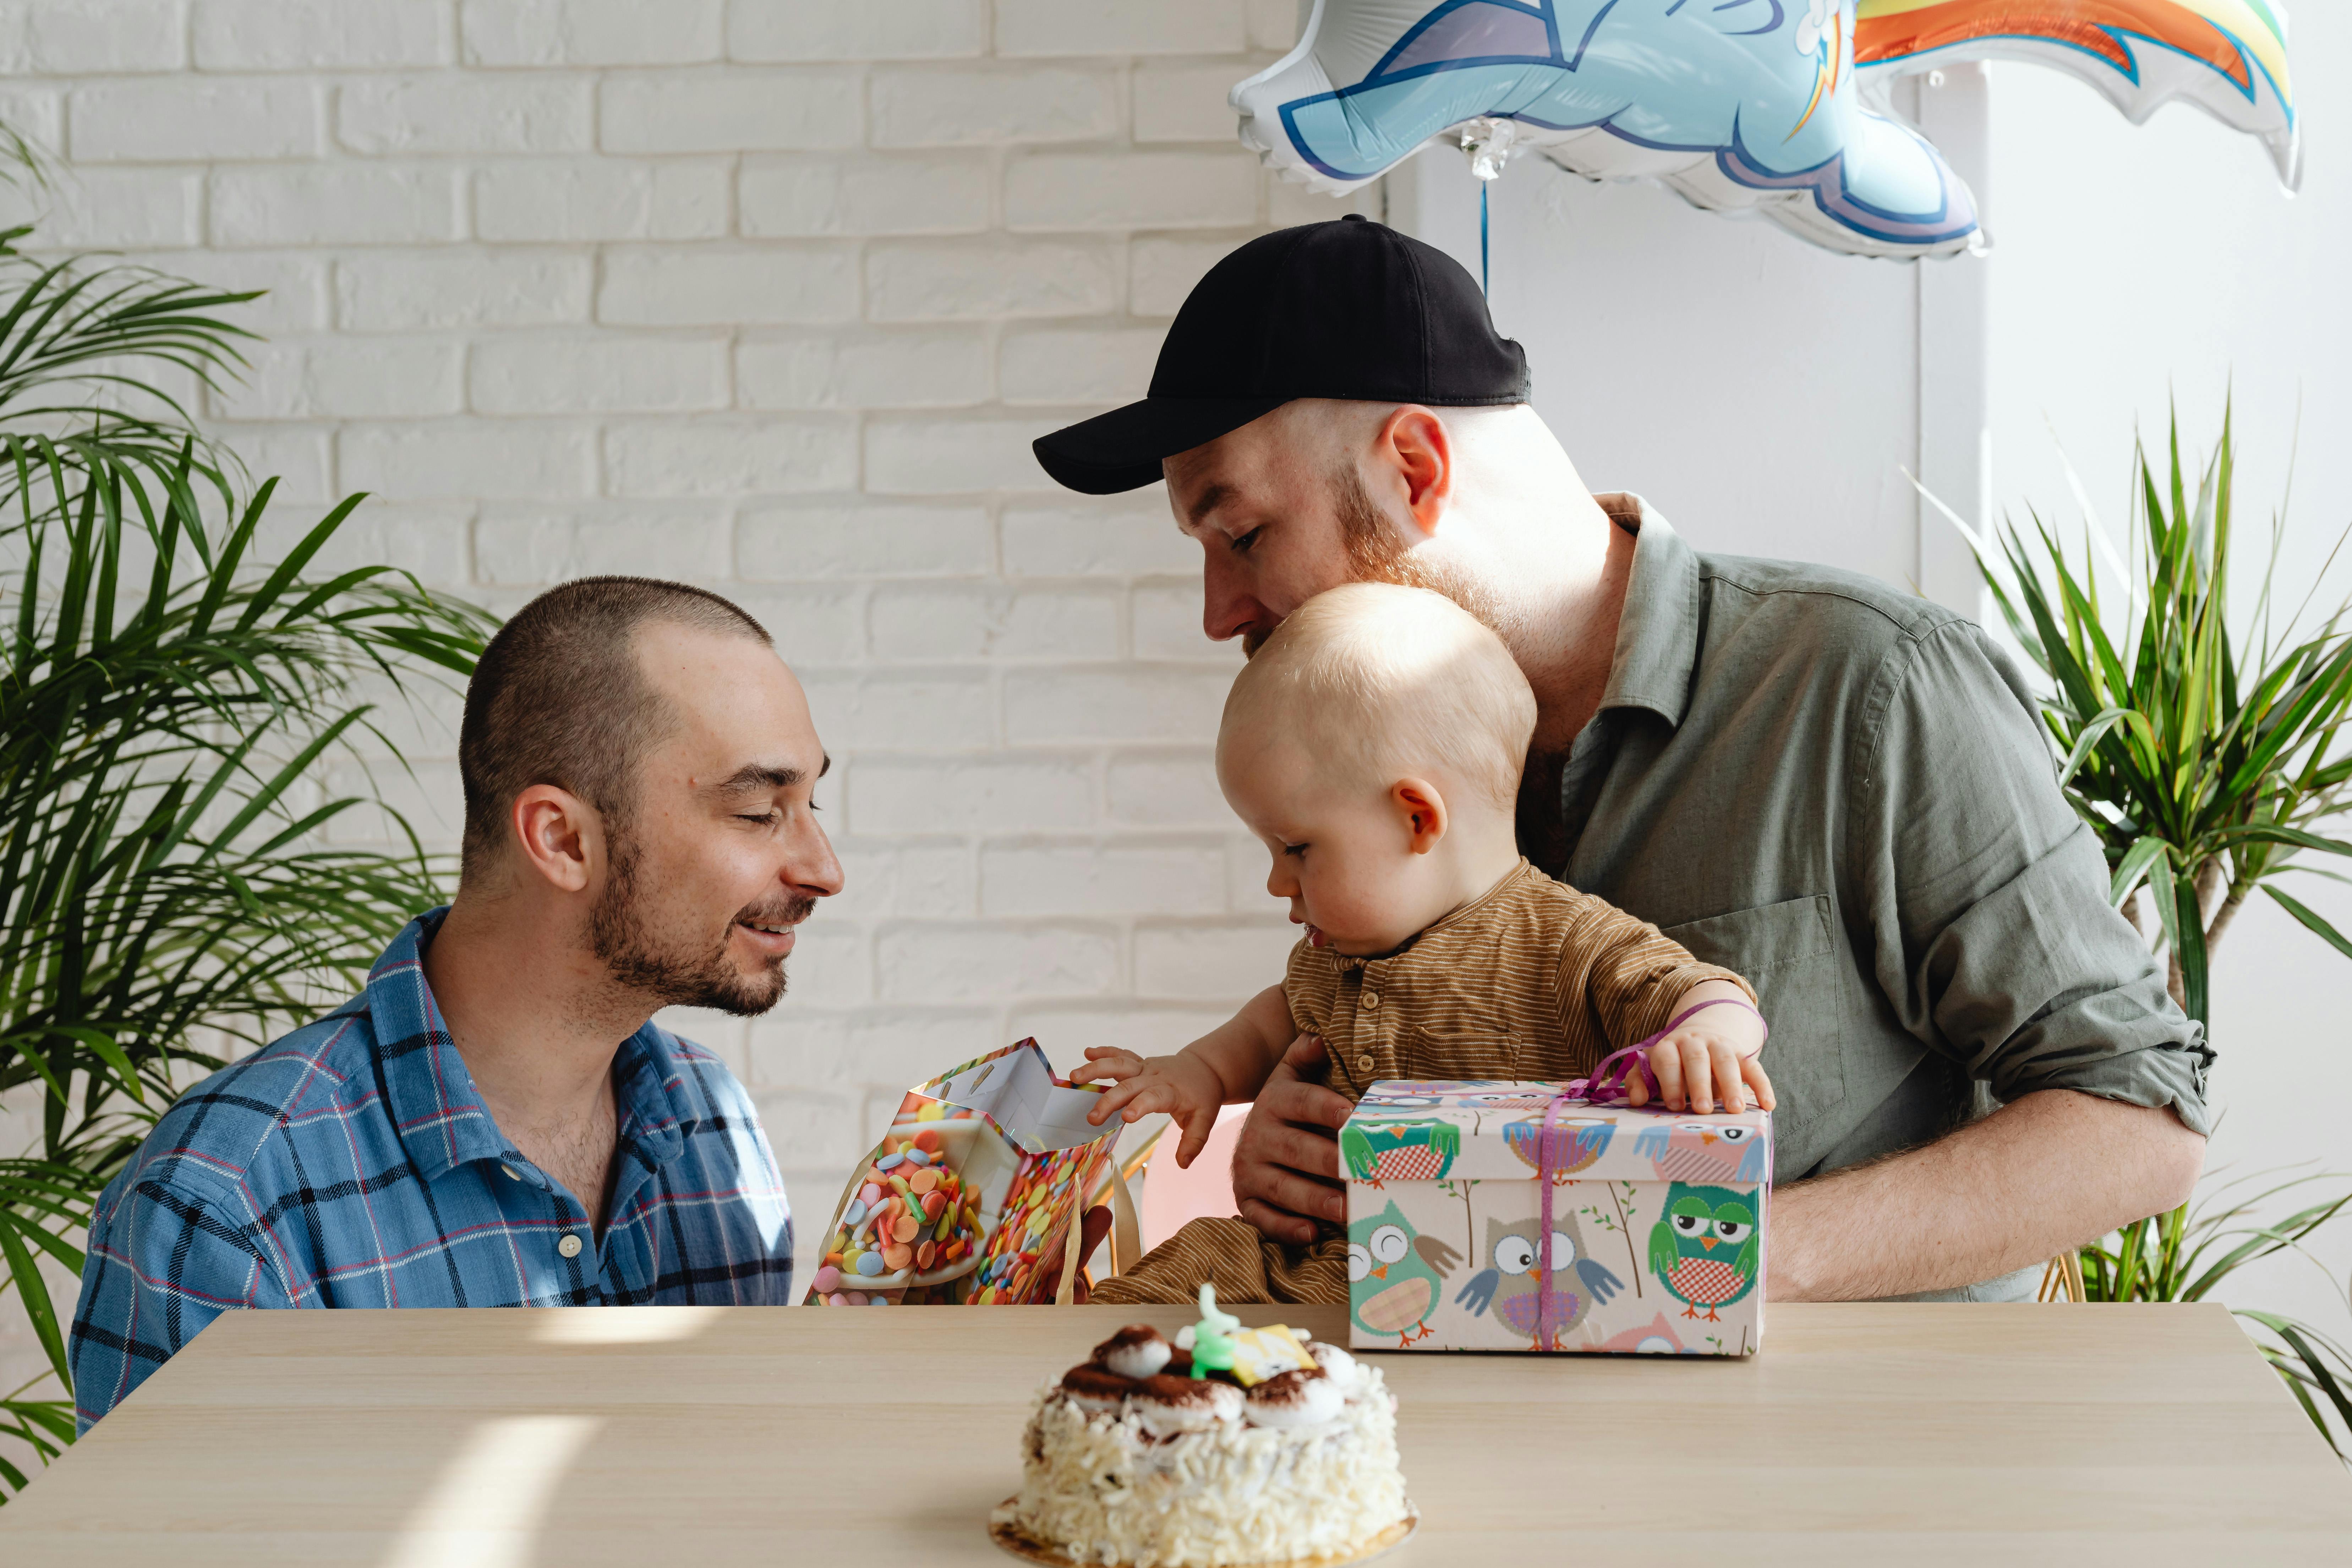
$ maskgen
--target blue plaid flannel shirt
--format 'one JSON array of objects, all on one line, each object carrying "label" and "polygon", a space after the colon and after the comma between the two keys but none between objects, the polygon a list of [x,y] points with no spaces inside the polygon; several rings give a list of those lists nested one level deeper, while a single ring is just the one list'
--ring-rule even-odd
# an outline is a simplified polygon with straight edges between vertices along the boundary
[{"label": "blue plaid flannel shirt", "polygon": [[649,1023],[621,1045],[614,1068],[619,1142],[608,1226],[601,1240],[575,1196],[526,1160],[497,1128],[451,1041],[421,969],[420,953],[446,911],[437,909],[406,926],[373,968],[365,991],[336,1011],[202,1081],[167,1112],[98,1201],[70,1344],[79,1426],[85,1431],[222,1311],[232,1308],[554,1306],[634,1303],[787,1303],[792,1293],[793,1227],[777,1165],[743,1087],[712,1054]]}]

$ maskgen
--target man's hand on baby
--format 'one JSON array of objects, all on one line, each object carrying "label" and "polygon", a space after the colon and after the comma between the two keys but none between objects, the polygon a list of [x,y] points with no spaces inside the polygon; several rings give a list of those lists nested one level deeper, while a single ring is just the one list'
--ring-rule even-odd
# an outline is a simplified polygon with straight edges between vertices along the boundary
[{"label": "man's hand on baby", "polygon": [[1176,1156],[1179,1167],[1187,1167],[1209,1139],[1223,1100],[1223,1084],[1206,1065],[1185,1054],[1148,1058],[1117,1047],[1089,1047],[1085,1065],[1070,1074],[1073,1084],[1107,1079],[1111,1085],[1087,1118],[1091,1125],[1103,1125],[1114,1112],[1129,1124],[1150,1113],[1167,1113],[1181,1131]]},{"label": "man's hand on baby", "polygon": [[[1654,1045],[1646,1055],[1658,1084],[1660,1102],[1669,1110],[1706,1114],[1717,1110],[1738,1112],[1755,1106],[1769,1110],[1776,1105],[1773,1090],[1760,1060],[1761,1029],[1754,1016],[1736,1007],[1711,1007]],[[1638,1108],[1648,1101],[1647,1085],[1637,1073],[1626,1084],[1630,1102]]]},{"label": "man's hand on baby", "polygon": [[1348,1212],[1336,1134],[1354,1110],[1353,1102],[1326,1087],[1331,1063],[1326,1044],[1318,1035],[1298,1035],[1259,1090],[1235,1140],[1231,1174],[1240,1215],[1273,1240],[1303,1247],[1316,1238],[1318,1221],[1344,1225]]}]

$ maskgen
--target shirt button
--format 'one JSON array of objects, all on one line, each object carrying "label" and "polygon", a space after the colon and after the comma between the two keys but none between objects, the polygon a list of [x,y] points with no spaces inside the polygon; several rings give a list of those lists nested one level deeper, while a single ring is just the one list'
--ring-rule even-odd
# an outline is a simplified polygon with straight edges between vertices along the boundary
[{"label": "shirt button", "polygon": [[1374,1068],[1374,1058],[1369,1054],[1358,1056],[1356,1065],[1359,1070],[1365,1073],[1370,1073]]},{"label": "shirt button", "polygon": [[520,1173],[512,1166],[502,1163],[500,1168],[508,1178],[515,1180],[520,1180]]},{"label": "shirt button", "polygon": [[1377,1010],[1381,1005],[1381,995],[1377,993],[1366,992],[1362,997],[1360,1005],[1369,1010]]},{"label": "shirt button", "polygon": [[567,1259],[575,1258],[581,1253],[583,1247],[582,1239],[576,1235],[567,1234],[561,1237],[557,1245],[557,1249],[561,1255]]}]

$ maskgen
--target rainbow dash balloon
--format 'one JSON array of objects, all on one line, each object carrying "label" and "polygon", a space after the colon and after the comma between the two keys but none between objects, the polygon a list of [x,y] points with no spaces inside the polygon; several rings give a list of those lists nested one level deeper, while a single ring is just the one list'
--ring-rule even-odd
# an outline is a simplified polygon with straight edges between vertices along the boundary
[{"label": "rainbow dash balloon", "polygon": [[1283,175],[1330,192],[1362,184],[1445,132],[1457,134],[1481,178],[1492,178],[1517,147],[1537,147],[1561,167],[1592,179],[1654,179],[1706,209],[1759,212],[1813,242],[1847,253],[1897,258],[1948,254],[1980,244],[1973,197],[1934,147],[1886,107],[1892,79],[1958,61],[2003,57],[2062,67],[2090,81],[2137,122],[2169,98],[2183,97],[2267,142],[2284,181],[2294,184],[2300,161],[2282,7],[2266,0],[1315,0],[1301,43],[1282,60],[1232,89],[1243,140]]}]

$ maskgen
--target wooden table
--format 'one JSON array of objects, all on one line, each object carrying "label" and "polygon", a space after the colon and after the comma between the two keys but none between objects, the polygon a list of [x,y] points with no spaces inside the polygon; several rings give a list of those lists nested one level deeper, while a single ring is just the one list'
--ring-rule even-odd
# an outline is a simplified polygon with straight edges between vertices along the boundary
[{"label": "wooden table", "polygon": [[[988,1510],[1017,1486],[1019,1435],[1032,1391],[1123,1322],[1145,1317],[1171,1331],[1192,1314],[1130,1309],[684,1309],[226,1313],[0,1516],[0,1563],[34,1565],[367,1563],[383,1568],[521,1568],[525,1564],[1006,1564],[982,1532]],[[1755,1564],[2352,1563],[2352,1484],[2221,1306],[1774,1305],[1764,1354],[1752,1360],[1385,1354],[1378,1358],[1401,1402],[1400,1444],[1423,1530],[1388,1562]],[[1341,1338],[1337,1310],[1288,1309],[1282,1317]]]}]

